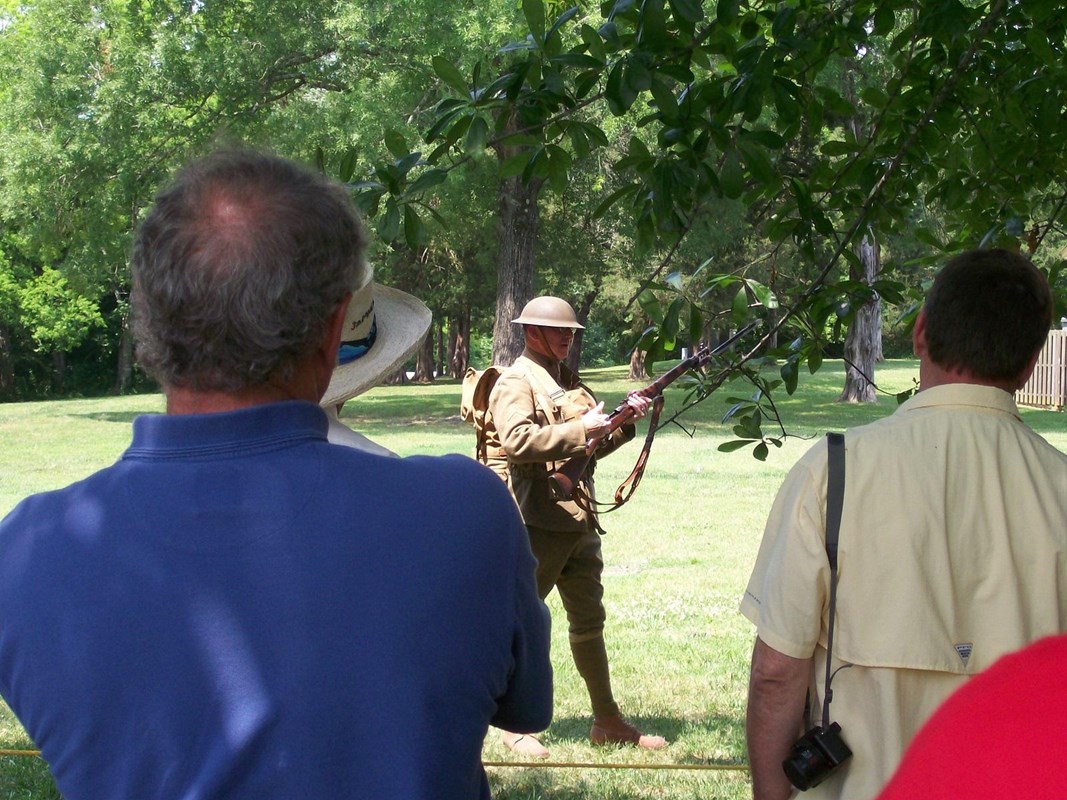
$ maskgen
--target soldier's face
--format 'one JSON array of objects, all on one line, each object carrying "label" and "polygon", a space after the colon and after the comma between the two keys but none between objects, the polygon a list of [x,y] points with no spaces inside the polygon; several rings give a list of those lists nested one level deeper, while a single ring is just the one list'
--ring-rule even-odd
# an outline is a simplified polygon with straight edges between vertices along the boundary
[{"label": "soldier's face", "polygon": [[561,362],[566,358],[573,341],[575,333],[574,329],[543,326],[533,326],[532,330],[535,334],[532,338],[528,337],[528,345],[537,352]]}]

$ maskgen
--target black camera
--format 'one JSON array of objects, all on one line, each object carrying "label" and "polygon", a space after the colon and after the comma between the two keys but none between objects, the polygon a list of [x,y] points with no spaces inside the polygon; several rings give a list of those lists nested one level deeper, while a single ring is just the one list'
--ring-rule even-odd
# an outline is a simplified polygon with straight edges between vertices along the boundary
[{"label": "black camera", "polygon": [[841,736],[841,728],[835,721],[825,731],[819,726],[812,727],[793,745],[790,754],[783,762],[783,768],[792,785],[801,791],[805,791],[818,785],[840,765],[853,755]]}]

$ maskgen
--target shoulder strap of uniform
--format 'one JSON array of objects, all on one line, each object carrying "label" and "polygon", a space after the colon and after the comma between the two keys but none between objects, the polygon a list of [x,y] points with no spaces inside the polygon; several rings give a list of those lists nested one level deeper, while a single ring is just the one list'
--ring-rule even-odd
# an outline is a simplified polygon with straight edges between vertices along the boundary
[{"label": "shoulder strap of uniform", "polygon": [[[558,421],[560,417],[560,401],[566,396],[566,392],[561,388],[547,371],[539,367],[535,372],[533,363],[522,357],[514,365],[520,370],[530,385],[536,400],[547,417],[551,420]],[[536,372],[541,373],[540,377]]]}]

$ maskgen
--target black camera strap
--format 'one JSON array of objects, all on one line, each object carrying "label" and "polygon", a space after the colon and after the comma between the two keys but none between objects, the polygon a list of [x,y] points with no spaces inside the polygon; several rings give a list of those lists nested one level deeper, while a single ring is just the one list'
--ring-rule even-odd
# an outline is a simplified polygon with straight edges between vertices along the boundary
[{"label": "black camera strap", "polygon": [[832,698],[831,681],[832,677],[831,660],[836,606],[838,541],[844,496],[845,478],[845,458],[844,435],[840,433],[828,433],[828,468],[826,522],[826,538],[825,545],[830,567],[830,592],[829,596],[827,646],[824,695],[822,715],[822,729],[827,730],[830,724],[829,709]]}]

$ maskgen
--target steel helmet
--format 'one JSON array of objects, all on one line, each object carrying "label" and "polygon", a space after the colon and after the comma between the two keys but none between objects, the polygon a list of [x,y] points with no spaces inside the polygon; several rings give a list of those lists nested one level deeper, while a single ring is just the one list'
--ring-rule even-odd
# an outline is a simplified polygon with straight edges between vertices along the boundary
[{"label": "steel helmet", "polygon": [[517,324],[564,328],[579,329],[585,328],[578,321],[572,306],[566,301],[560,298],[552,296],[541,296],[532,299],[524,307],[519,317],[511,321]]}]

